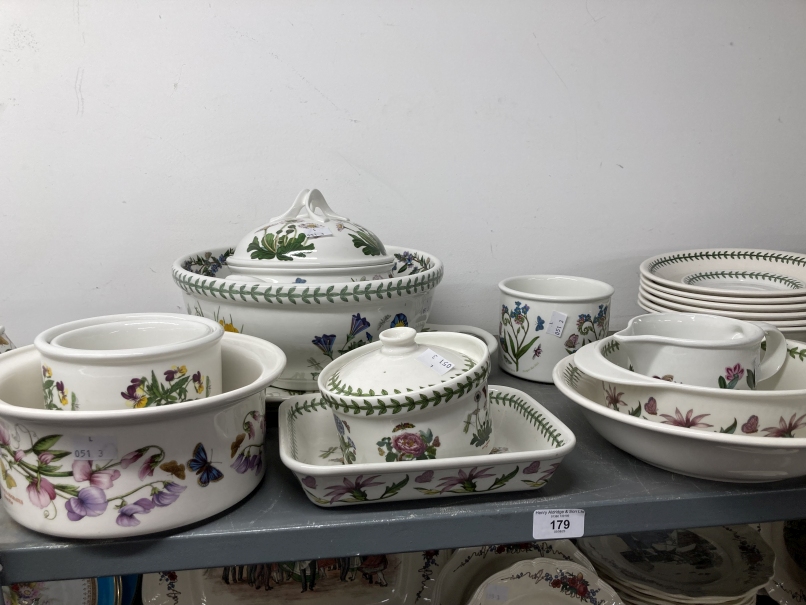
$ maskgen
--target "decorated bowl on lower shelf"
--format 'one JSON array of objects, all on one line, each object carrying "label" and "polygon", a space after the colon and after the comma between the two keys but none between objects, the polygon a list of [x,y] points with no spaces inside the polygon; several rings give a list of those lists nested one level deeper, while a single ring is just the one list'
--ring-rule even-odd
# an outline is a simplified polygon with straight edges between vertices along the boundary
[{"label": "decorated bowl on lower shelf", "polygon": [[281,404],[279,412],[280,430],[280,455],[283,462],[293,472],[309,499],[318,506],[329,507],[397,500],[429,500],[442,497],[539,489],[546,485],[566,455],[572,451],[576,442],[574,434],[558,419],[525,392],[503,386],[490,386],[489,392],[490,405],[497,432],[496,445],[488,455],[410,461],[405,463],[386,462],[344,465],[337,434],[333,430],[332,413],[324,399],[315,395],[292,397]]},{"label": "decorated bowl on lower shelf", "polygon": [[35,531],[63,537],[95,539],[125,537],[168,530],[208,518],[239,502],[260,483],[264,474],[265,389],[282,371],[286,358],[278,347],[268,342],[243,335],[225,334],[222,340],[223,394],[174,406],[144,408],[134,414],[129,410],[60,412],[40,409],[42,398],[39,355],[32,345],[0,356],[0,486],[5,509],[14,520]]},{"label": "decorated bowl on lower shelf", "polygon": [[[763,391],[726,392],[726,396],[739,396],[750,408],[727,405],[718,414],[716,406],[705,407],[710,401],[694,391],[721,391],[699,387],[684,387],[685,391],[676,392],[668,389],[659,394],[664,381],[656,380],[657,385],[640,385],[629,390],[588,375],[577,366],[575,355],[559,361],[554,370],[555,383],[560,391],[581,407],[583,414],[596,431],[617,447],[654,466],[693,477],[728,482],[770,482],[806,475],[806,429],[802,395],[791,395],[792,391],[783,391],[782,398],[762,399]],[[757,405],[752,405],[751,398],[756,398]],[[791,356],[786,364],[794,363]]]}]

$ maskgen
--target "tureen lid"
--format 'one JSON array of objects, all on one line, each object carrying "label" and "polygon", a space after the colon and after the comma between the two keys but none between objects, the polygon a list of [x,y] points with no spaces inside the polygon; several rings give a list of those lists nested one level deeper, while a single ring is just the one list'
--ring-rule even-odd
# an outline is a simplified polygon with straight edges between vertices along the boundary
[{"label": "tureen lid", "polygon": [[[455,379],[478,364],[482,360],[469,357],[470,350],[463,351],[453,347],[437,345],[434,341],[456,344],[453,340],[457,336],[474,340],[476,338],[449,333],[418,335],[414,329],[406,327],[396,327],[381,332],[379,336],[380,342],[365,346],[336,360],[333,373],[329,365],[320,377],[320,388],[348,395],[389,395],[414,391]],[[483,343],[477,342],[476,349]],[[418,340],[428,340],[427,344]]]},{"label": "tureen lid", "polygon": [[277,271],[303,273],[307,270],[335,268],[371,268],[380,273],[391,270],[394,260],[374,233],[347,218],[334,213],[318,189],[305,189],[299,193],[289,210],[246,235],[237,246],[227,262],[234,273],[249,274],[251,270],[257,270],[257,274]]}]

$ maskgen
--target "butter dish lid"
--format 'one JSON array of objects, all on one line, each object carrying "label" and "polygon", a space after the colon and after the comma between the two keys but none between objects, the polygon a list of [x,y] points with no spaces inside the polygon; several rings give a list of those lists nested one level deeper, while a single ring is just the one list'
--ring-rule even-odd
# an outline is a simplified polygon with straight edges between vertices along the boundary
[{"label": "butter dish lid", "polygon": [[288,211],[249,233],[239,243],[226,262],[235,274],[264,274],[276,271],[303,274],[307,270],[355,268],[371,268],[378,273],[390,271],[394,263],[394,257],[387,252],[385,246],[374,233],[347,218],[334,213],[318,189],[303,189]]},{"label": "butter dish lid", "polygon": [[418,334],[414,329],[406,327],[396,327],[380,332],[379,342],[366,345],[339,358],[327,366],[319,378],[319,386],[323,393],[345,396],[381,396],[412,392],[456,379],[473,369],[487,356],[486,345],[474,337],[455,333],[432,333]]}]

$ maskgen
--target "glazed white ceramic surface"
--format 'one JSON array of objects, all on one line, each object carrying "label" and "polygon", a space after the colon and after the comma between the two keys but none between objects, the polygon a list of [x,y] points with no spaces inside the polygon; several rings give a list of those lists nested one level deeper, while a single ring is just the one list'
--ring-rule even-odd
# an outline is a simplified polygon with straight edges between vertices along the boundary
[{"label": "glazed white ceramic surface", "polygon": [[528,395],[518,390],[500,386],[492,386],[489,393],[496,433],[496,446],[490,454],[465,458],[415,460],[401,464],[380,461],[370,464],[343,465],[338,436],[334,434],[332,413],[323,398],[306,396],[294,397],[282,403],[279,412],[281,460],[296,476],[309,499],[319,506],[328,507],[400,500],[430,500],[443,497],[540,489],[549,480],[565,456],[571,452],[576,442],[574,435],[564,424]]},{"label": "glazed white ceramic surface", "polygon": [[806,532],[803,520],[794,521],[767,523],[761,525],[760,532],[763,538],[775,553],[774,575],[764,588],[769,596],[782,605],[799,605],[806,602]]},{"label": "glazed white ceramic surface", "polygon": [[656,283],[665,287],[705,295],[756,298],[806,296],[806,255],[787,252],[751,249],[724,248],[688,250],[660,255],[645,260],[640,266],[640,275],[651,283]]},{"label": "glazed white ceramic surface", "polygon": [[36,337],[34,344],[40,354],[43,403],[46,410],[99,411],[159,406],[205,398],[222,393],[221,345],[224,329],[214,321],[177,314],[158,314],[151,313],[106,316],[86,319],[59,325],[43,332]]},{"label": "glazed white ceramic surface", "polygon": [[[412,328],[397,328],[382,334],[383,339],[345,354],[326,367],[319,376],[319,391],[333,412],[335,421],[333,435],[337,438],[347,464],[417,460],[484,455],[493,448],[494,432],[487,389],[490,361],[487,344],[473,336],[458,333],[438,332],[417,334]],[[455,363],[453,369],[442,375],[419,358],[424,353],[450,356]]]},{"label": "glazed white ceramic surface", "polygon": [[498,572],[505,569],[518,562],[538,558],[546,558],[565,563],[574,563],[591,572],[595,571],[593,565],[569,540],[553,540],[507,545],[496,545],[457,549],[445,564],[436,581],[433,601],[435,605],[453,605],[457,603],[466,603],[485,579]]},{"label": "glazed white ceramic surface", "polygon": [[645,294],[650,294],[664,301],[708,309],[731,311],[769,313],[806,312],[806,296],[802,299],[795,297],[762,299],[756,298],[744,299],[732,297],[714,297],[706,295],[700,298],[693,294],[682,291],[674,291],[659,285],[650,283],[642,277],[639,286],[639,291]]},{"label": "glazed white ceramic surface", "polygon": [[299,194],[289,210],[283,214],[273,218],[265,225],[246,235],[236,247],[226,263],[235,274],[250,276],[269,283],[295,283],[299,277],[310,283],[331,283],[341,281],[390,278],[395,259],[371,231],[333,212],[318,189],[304,189]]},{"label": "glazed white ceramic surface", "polygon": [[651,293],[644,289],[640,290],[640,296],[650,303],[660,306],[668,307],[674,311],[689,312],[708,313],[727,316],[739,319],[765,321],[797,322],[802,324],[806,324],[806,312],[802,311],[780,312],[754,311],[750,310],[748,311],[728,309],[721,309],[716,307],[687,304],[682,304],[675,301],[666,300]]},{"label": "glazed white ceramic surface", "polygon": [[13,349],[16,348],[15,346],[5,331],[5,327],[0,324],[0,354],[4,353]]},{"label": "glazed white ceramic surface", "polygon": [[[592,427],[615,446],[650,464],[674,472],[699,478],[729,482],[769,482],[806,475],[806,414],[803,409],[804,389],[777,392],[753,391],[737,391],[678,385],[638,376],[651,384],[617,384],[586,375],[575,363],[578,355],[560,361],[555,368],[555,383],[559,390],[577,404]],[[801,361],[789,358],[782,377],[774,379],[783,382],[793,378],[787,369],[793,362],[803,365]],[[799,368],[794,379],[802,385],[806,374]]]},{"label": "glazed white ceramic surface", "polygon": [[[577,544],[596,566],[609,576],[622,580],[648,594],[674,602],[721,603],[735,599],[744,599],[764,586],[772,575],[774,554],[758,533],[747,525],[627,533],[623,534],[579,539]],[[748,559],[748,553],[753,553],[753,557]]]},{"label": "glazed white ceramic surface", "polygon": [[[772,377],[782,368],[786,355],[786,338],[772,325],[761,323],[752,323],[716,316],[701,314],[668,313],[643,315],[631,319],[625,329],[613,335],[613,340],[619,344],[634,371],[639,374],[688,385],[738,390],[755,389],[757,383]],[[762,343],[766,337],[766,353],[761,361]]]},{"label": "glazed white ceramic surface", "polygon": [[2,593],[5,605],[119,605],[115,602],[114,587],[114,578],[110,577],[41,582],[25,582],[2,587]]},{"label": "glazed white ceramic surface", "polygon": [[[562,358],[573,353],[583,345],[601,338],[608,333],[611,298],[615,288],[605,283],[587,278],[558,275],[525,275],[505,279],[499,283],[501,305],[499,319],[499,367],[508,373],[527,380],[551,383],[553,366]],[[550,334],[552,314],[556,312],[567,315],[567,320],[560,335]]]},{"label": "glazed white ceramic surface", "polygon": [[467,602],[468,605],[526,605],[536,603],[543,605],[575,605],[580,602],[593,602],[603,605],[622,605],[622,601],[618,594],[593,571],[571,562],[561,562],[554,559],[538,558],[518,562],[486,579]]},{"label": "glazed white ceramic surface", "polygon": [[[806,324],[802,324],[797,322],[779,321],[767,321],[777,328],[789,338],[800,339],[806,339]],[[639,293],[638,300],[638,306],[650,313],[669,313],[678,312],[673,309],[654,304],[649,302]],[[715,311],[711,311],[710,314],[720,314]]]},{"label": "glazed white ceramic surface", "polygon": [[226,250],[214,250],[207,259],[205,252],[180,258],[173,266],[173,280],[182,291],[188,314],[210,318],[221,324],[226,331],[245,333],[277,343],[287,355],[288,366],[274,386],[293,391],[316,391],[318,374],[334,358],[347,351],[375,340],[380,332],[391,327],[408,326],[420,330],[424,327],[430,311],[434,290],[443,277],[443,264],[431,255],[411,249],[387,247],[397,262],[393,278],[366,282],[333,282],[326,284],[266,284],[226,279],[230,272],[226,262]]},{"label": "glazed white ceramic surface", "polygon": [[3,505],[12,519],[35,531],[63,537],[94,539],[125,537],[168,530],[205,519],[239,502],[261,482],[264,472],[265,405],[262,392],[281,372],[286,359],[278,347],[265,341],[241,335],[226,334],[222,340],[223,394],[179,405],[146,408],[134,413],[128,410],[59,412],[41,409],[41,367],[37,350],[31,345],[0,356],[0,450]]},{"label": "glazed white ceramic surface", "polygon": [[[447,550],[373,556],[361,556],[184,571],[144,574],[142,588],[143,605],[285,605],[290,602],[314,605],[407,605],[415,603],[427,605],[434,602],[432,596],[436,579],[448,557]],[[302,591],[302,573],[305,569],[306,590]],[[309,589],[310,577],[315,574],[314,586]],[[229,583],[222,580],[226,571]],[[265,589],[268,582],[272,590]]]}]

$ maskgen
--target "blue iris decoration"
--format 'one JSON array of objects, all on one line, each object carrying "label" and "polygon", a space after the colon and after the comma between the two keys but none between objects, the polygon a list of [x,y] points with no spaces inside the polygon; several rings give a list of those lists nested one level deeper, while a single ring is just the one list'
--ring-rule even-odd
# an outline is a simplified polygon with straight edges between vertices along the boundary
[{"label": "blue iris decoration", "polygon": [[390,325],[391,328],[400,327],[408,327],[408,323],[406,315],[402,313],[398,313],[393,319]]},{"label": "blue iris decoration", "polygon": [[545,322],[542,317],[538,316],[537,319],[536,331],[540,331],[544,329],[544,326]]},{"label": "blue iris decoration", "polygon": [[371,333],[367,332],[366,331],[366,335],[367,341],[371,343],[373,340],[373,336]]},{"label": "blue iris decoration", "polygon": [[306,280],[298,277],[299,278],[296,278],[294,283],[306,283]]},{"label": "blue iris decoration", "polygon": [[354,337],[370,327],[370,322],[366,318],[362,318],[360,314],[358,313],[352,316],[351,326],[349,336]]},{"label": "blue iris decoration", "polygon": [[312,343],[318,347],[324,354],[328,355],[332,354],[332,349],[336,339],[336,335],[321,335],[323,336],[318,336],[313,339]]},{"label": "blue iris decoration", "polygon": [[345,428],[343,423],[338,417],[334,415],[334,419],[339,435],[344,435],[345,431]]}]

